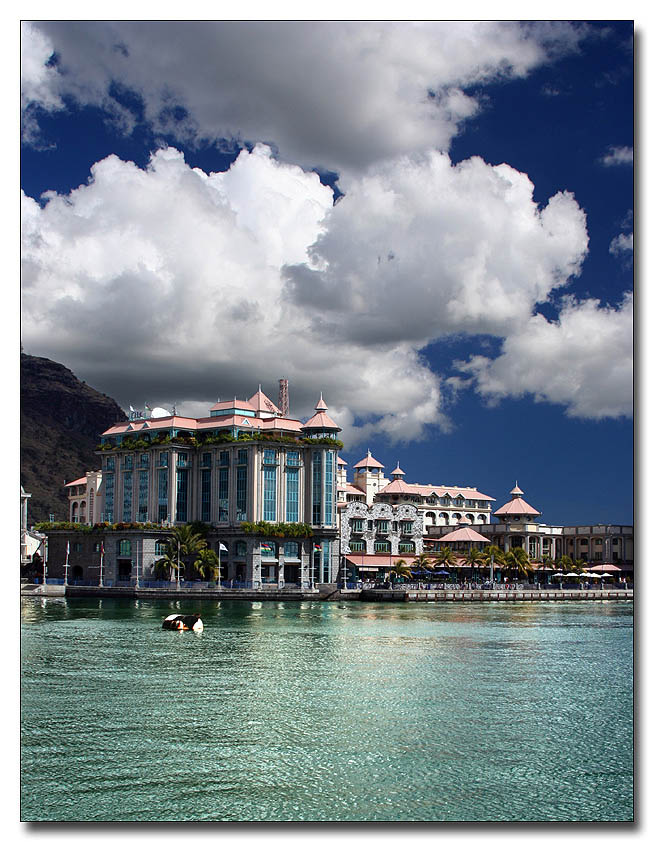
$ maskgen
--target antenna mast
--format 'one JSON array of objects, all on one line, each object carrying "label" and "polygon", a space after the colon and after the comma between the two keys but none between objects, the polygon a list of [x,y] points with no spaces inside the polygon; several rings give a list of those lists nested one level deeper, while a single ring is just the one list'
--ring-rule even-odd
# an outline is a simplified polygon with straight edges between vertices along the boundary
[{"label": "antenna mast", "polygon": [[282,417],[289,417],[290,408],[289,404],[288,383],[288,379],[279,379],[279,409],[280,407]]}]

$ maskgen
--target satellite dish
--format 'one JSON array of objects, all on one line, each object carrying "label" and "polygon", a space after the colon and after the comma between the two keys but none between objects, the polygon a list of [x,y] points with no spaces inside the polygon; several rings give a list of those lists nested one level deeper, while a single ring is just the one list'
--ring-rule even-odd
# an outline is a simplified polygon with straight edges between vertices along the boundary
[{"label": "satellite dish", "polygon": [[151,418],[161,418],[170,416],[170,411],[165,409],[161,407],[154,407],[151,412]]}]

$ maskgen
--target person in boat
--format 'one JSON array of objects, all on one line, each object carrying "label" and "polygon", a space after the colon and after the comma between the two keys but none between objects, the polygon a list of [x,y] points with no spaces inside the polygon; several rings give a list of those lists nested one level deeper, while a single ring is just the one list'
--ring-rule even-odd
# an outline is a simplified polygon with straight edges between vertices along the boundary
[{"label": "person in boat", "polygon": [[192,630],[199,631],[203,629],[203,623],[198,614],[189,615],[175,614],[171,614],[163,620],[162,628],[172,630]]}]

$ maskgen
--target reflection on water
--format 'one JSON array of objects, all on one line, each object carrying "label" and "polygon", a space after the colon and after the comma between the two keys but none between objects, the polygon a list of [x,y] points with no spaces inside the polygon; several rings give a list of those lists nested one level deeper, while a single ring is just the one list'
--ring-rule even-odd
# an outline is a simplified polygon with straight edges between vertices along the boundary
[{"label": "reflection on water", "polygon": [[[627,821],[632,819],[632,608],[630,604],[394,605],[168,600],[66,599],[49,597],[22,600],[22,819],[27,820],[310,820],[439,821],[528,820]],[[175,634],[160,629],[163,618],[172,612],[203,614],[204,632]]]}]

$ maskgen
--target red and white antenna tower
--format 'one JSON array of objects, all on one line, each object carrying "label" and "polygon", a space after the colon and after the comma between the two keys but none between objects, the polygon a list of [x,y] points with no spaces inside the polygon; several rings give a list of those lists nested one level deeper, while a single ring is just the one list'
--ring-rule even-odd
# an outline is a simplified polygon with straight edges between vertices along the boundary
[{"label": "red and white antenna tower", "polygon": [[289,417],[290,408],[289,406],[288,379],[279,379],[279,409],[280,407],[282,417]]}]

